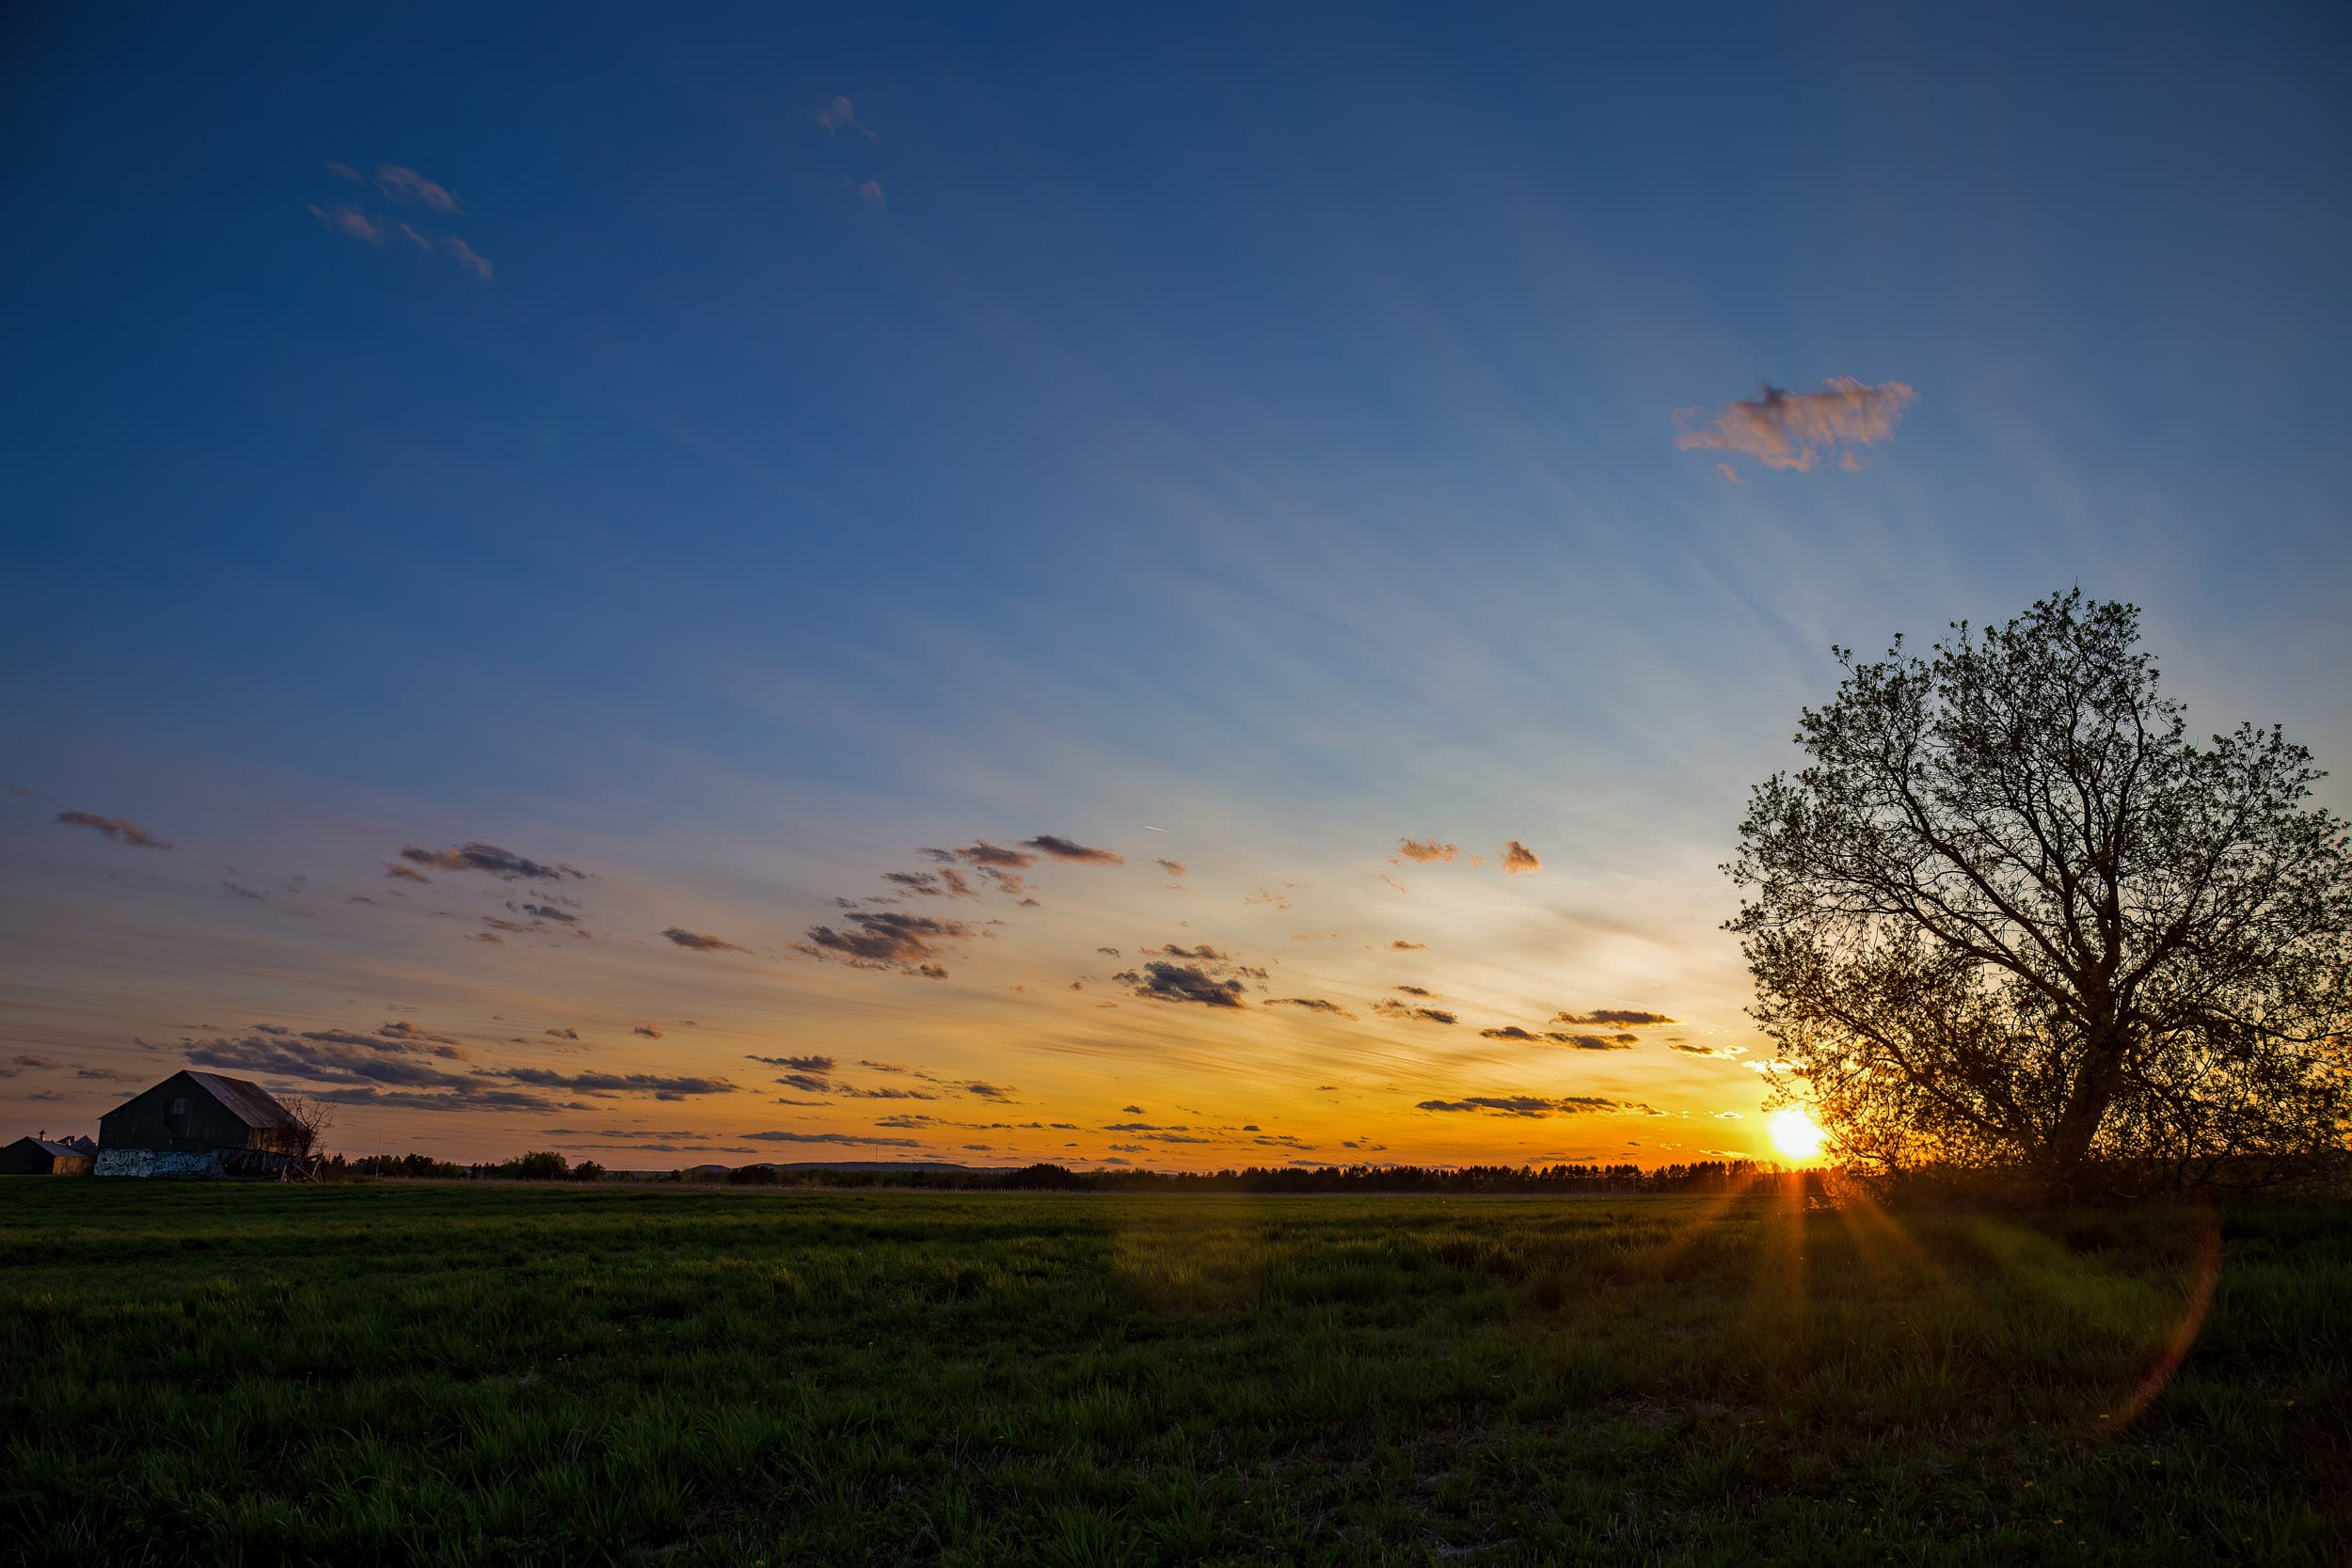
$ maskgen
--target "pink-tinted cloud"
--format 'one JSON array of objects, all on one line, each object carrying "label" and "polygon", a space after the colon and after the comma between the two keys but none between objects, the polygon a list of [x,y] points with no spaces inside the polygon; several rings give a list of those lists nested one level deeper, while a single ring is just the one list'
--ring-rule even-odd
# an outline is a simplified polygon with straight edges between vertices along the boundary
[{"label": "pink-tinted cloud", "polygon": [[1850,472],[1867,461],[1850,448],[1892,440],[1894,428],[1917,395],[1912,386],[1892,380],[1874,385],[1847,377],[1832,377],[1816,392],[1794,392],[1766,384],[1756,398],[1736,400],[1702,426],[1692,427],[1698,409],[1683,410],[1677,414],[1678,450],[1722,451],[1752,457],[1769,468],[1808,471],[1822,455],[1835,452]]},{"label": "pink-tinted cloud", "polygon": [[1503,868],[1510,875],[1531,874],[1542,870],[1542,862],[1519,841],[1510,840],[1501,852]]},{"label": "pink-tinted cloud", "polygon": [[850,101],[841,95],[834,95],[813,113],[812,119],[830,135],[845,130],[851,130],[870,139],[875,134],[859,121]]},{"label": "pink-tinted cloud", "polygon": [[374,176],[377,188],[387,198],[405,205],[420,205],[441,214],[454,214],[463,212],[463,203],[452,191],[411,169],[398,166],[385,165],[378,167]]},{"label": "pink-tinted cloud", "polygon": [[1441,843],[1433,837],[1425,840],[1401,839],[1398,851],[1400,855],[1418,863],[1452,862],[1459,855],[1459,846],[1450,843]]},{"label": "pink-tinted cloud", "polygon": [[886,206],[887,199],[885,190],[879,182],[869,179],[857,185],[857,193],[864,201],[878,208]]},{"label": "pink-tinted cloud", "polygon": [[346,205],[326,210],[312,203],[308,211],[330,231],[372,245],[381,245],[385,230],[379,222],[358,208]]},{"label": "pink-tinted cloud", "polygon": [[443,249],[462,265],[469,267],[484,281],[490,281],[493,277],[493,267],[490,261],[477,253],[462,239],[455,236],[442,236],[441,243]]}]

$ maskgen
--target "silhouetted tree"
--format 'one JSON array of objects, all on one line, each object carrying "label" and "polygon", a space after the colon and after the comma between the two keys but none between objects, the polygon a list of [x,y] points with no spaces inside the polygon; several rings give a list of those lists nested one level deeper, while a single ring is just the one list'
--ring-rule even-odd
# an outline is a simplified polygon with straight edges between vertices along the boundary
[{"label": "silhouetted tree", "polygon": [[326,1132],[334,1121],[337,1109],[336,1103],[309,1095],[296,1093],[279,1097],[278,1103],[285,1109],[294,1125],[288,1138],[291,1147],[285,1152],[307,1157],[315,1153]]},{"label": "silhouetted tree", "polygon": [[1731,876],[1748,894],[1735,921],[1759,995],[1754,1015],[1785,1059],[1774,1079],[1784,1100],[1801,1096],[1844,1154],[1881,1170],[1932,1163],[2024,1168],[2060,1196],[2131,1185],[2270,1180],[2344,1160],[2352,1087],[2345,1036],[2352,1025],[2352,866],[2344,820],[2307,803],[2317,772],[2306,749],[2248,724],[2201,747],[2187,739],[2181,704],[2161,696],[2132,605],[2083,601],[2078,591],[2043,599],[2005,626],[1974,631],[1963,623],[1925,659],[1897,645],[1878,663],[1835,649],[1846,677],[1827,708],[1803,711],[1797,738],[1811,763],[1755,788]]}]

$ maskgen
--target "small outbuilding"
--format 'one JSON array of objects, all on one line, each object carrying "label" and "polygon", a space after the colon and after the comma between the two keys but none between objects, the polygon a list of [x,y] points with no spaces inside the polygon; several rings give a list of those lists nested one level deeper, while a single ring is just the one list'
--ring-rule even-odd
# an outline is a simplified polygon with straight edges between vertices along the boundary
[{"label": "small outbuilding", "polygon": [[0,1148],[0,1175],[90,1175],[95,1156],[95,1147],[86,1139],[54,1140],[28,1135]]},{"label": "small outbuilding", "polygon": [[197,1070],[183,1070],[102,1116],[94,1173],[101,1176],[285,1176],[302,1168],[304,1135],[300,1124],[271,1094],[249,1081]]}]

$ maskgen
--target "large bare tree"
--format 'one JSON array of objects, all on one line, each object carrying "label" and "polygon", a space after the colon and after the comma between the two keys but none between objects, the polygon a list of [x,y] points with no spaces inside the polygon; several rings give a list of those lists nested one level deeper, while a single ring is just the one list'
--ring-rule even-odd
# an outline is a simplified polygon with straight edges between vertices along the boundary
[{"label": "large bare tree", "polygon": [[2309,802],[2317,771],[2306,749],[2250,724],[2194,744],[2180,704],[2162,696],[2132,605],[2082,600],[2079,591],[2044,599],[2006,626],[1973,630],[1963,623],[1925,658],[1896,645],[1874,663],[1835,649],[1846,677],[1827,707],[1803,711],[1796,739],[1811,761],[1754,789],[1732,874],[1746,895],[1734,921],[1758,992],[1754,1016],[1780,1051],[1773,1079],[1782,1100],[1803,1099],[1846,1157],[1883,1172],[1934,1164],[2018,1169],[2058,1195],[2084,1197],[2153,1186],[2268,1181],[2344,1162],[2352,1101],[2352,876],[2344,820]]}]

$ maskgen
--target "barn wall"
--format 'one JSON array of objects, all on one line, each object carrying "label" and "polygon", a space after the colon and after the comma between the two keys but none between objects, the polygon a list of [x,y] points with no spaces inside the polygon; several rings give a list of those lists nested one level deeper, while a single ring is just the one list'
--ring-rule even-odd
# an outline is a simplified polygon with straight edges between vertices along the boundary
[{"label": "barn wall", "polygon": [[[100,1141],[103,1148],[165,1149],[194,1152],[215,1148],[264,1147],[264,1131],[252,1128],[191,1080],[177,1074],[112,1110],[101,1118]],[[174,1099],[186,1100],[186,1114],[176,1118],[169,1114]]]}]

